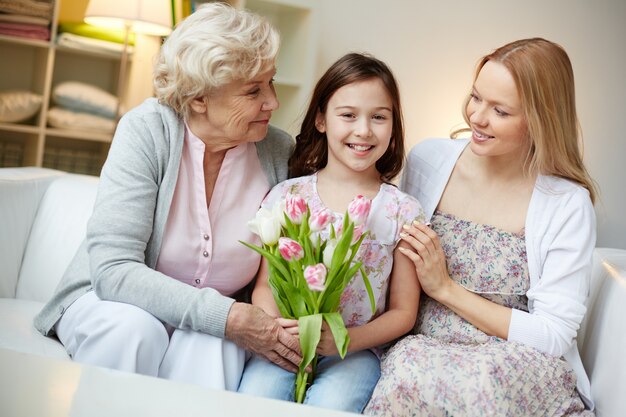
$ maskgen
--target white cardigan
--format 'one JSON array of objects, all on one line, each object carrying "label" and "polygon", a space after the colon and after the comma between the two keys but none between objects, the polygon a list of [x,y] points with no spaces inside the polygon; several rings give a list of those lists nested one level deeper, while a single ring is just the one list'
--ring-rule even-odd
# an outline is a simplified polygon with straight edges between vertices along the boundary
[{"label": "white cardigan", "polygon": [[[596,241],[596,226],[594,210],[588,192],[584,187],[562,178],[540,175],[537,179],[530,202],[525,223],[525,238],[530,279],[530,288],[527,293],[529,312],[513,309],[509,329],[508,340],[525,344],[552,355],[565,357],[576,373],[578,391],[588,407],[593,409],[588,378],[584,370],[576,344],[576,335],[586,310],[585,304],[589,293],[593,249]],[[423,207],[427,218],[431,217],[437,206],[458,158],[470,140],[466,139],[429,139],[418,144],[411,150],[401,182],[401,189],[419,200]]]}]

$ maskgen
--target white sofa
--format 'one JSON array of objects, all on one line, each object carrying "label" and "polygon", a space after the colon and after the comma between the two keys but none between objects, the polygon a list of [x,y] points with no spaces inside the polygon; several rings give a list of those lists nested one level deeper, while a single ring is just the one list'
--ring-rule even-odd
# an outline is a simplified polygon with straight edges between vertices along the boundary
[{"label": "white sofa", "polygon": [[[52,293],[84,235],[85,227],[95,200],[98,178],[39,168],[2,168],[0,174],[0,347],[3,348],[70,360],[62,346],[56,339],[41,336],[32,326],[32,319]],[[615,417],[626,413],[626,280],[626,250],[599,248],[595,250],[593,278],[588,313],[579,333],[578,342],[586,369],[590,377],[598,417]]]}]

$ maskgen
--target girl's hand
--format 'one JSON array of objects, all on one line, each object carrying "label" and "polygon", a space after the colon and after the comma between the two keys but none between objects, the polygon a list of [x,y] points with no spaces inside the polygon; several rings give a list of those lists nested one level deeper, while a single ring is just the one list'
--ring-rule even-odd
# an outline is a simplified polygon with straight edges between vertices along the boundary
[{"label": "girl's hand", "polygon": [[400,235],[401,239],[408,244],[411,248],[400,246],[399,250],[413,262],[417,275],[419,281],[423,290],[432,298],[439,301],[445,296],[446,291],[450,288],[453,283],[448,273],[446,258],[437,235],[428,225],[415,223],[403,226],[403,231]]},{"label": "girl's hand", "polygon": [[295,336],[299,336],[299,333],[298,320],[292,319],[287,319],[280,317],[279,317],[275,319],[278,324],[290,334]]},{"label": "girl's hand", "polygon": [[320,341],[317,347],[316,352],[324,356],[334,356],[339,354],[336,345],[332,332],[329,327],[325,320],[322,320],[322,325]]}]

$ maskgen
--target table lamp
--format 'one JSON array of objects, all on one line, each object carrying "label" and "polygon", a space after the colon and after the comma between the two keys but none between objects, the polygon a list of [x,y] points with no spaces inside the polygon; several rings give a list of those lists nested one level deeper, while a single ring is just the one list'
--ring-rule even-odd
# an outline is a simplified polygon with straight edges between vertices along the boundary
[{"label": "table lamp", "polygon": [[171,0],[89,0],[84,19],[86,23],[98,26],[124,30],[125,38],[121,57],[117,91],[118,101],[116,112],[116,118],[120,118],[120,105],[122,101],[123,91],[126,79],[126,71],[128,56],[128,42],[130,31],[158,36],[166,36],[171,32],[172,20],[172,5]]}]

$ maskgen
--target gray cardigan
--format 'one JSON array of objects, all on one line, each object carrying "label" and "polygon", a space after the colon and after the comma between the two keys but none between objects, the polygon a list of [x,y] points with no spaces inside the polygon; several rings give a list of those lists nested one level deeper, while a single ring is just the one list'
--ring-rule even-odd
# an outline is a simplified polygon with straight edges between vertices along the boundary
[{"label": "gray cardigan", "polygon": [[[79,297],[93,289],[101,299],[133,304],[149,312],[162,321],[177,328],[194,330],[223,338],[228,312],[234,300],[210,288],[197,289],[154,270],[160,250],[164,231],[177,180],[184,139],[184,123],[170,107],[159,104],[156,99],[148,99],[144,103],[127,113],[120,121],[106,162],[102,171],[94,211],[88,223],[86,238],[68,267],[53,297],[34,319],[34,325],[44,335],[54,334],[54,326],[66,309]],[[293,139],[285,132],[270,126],[267,137],[256,144],[259,159],[271,187],[287,178],[287,162],[294,145]]]}]

